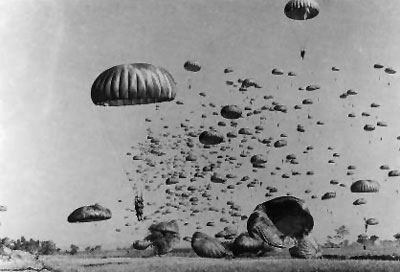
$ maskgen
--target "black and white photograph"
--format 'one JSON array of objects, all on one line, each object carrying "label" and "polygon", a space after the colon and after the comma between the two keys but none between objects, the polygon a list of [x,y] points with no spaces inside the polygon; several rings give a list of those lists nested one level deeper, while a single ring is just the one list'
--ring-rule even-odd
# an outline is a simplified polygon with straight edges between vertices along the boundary
[{"label": "black and white photograph", "polygon": [[0,271],[98,272],[103,271],[140,272],[194,272],[269,271],[273,272],[350,271],[400,271],[400,0],[4,0],[0,1]]}]

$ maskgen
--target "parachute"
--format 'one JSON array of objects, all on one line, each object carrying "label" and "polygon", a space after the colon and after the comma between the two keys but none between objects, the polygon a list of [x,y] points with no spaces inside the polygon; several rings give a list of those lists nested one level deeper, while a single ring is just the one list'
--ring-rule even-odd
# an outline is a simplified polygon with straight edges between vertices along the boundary
[{"label": "parachute", "polygon": [[257,205],[255,209],[249,218],[247,224],[248,231],[251,237],[262,240],[268,244],[275,247],[286,247],[283,243],[283,238],[286,236],[291,236],[296,238],[300,238],[310,233],[314,225],[314,221],[304,201],[298,198],[291,196],[282,196],[265,202],[261,204]]},{"label": "parachute", "polygon": [[336,192],[326,192],[321,198],[321,200],[325,200],[335,198],[336,196]]},{"label": "parachute", "polygon": [[155,255],[163,255],[171,251],[173,248],[180,240],[179,228],[176,220],[171,220],[153,224],[149,228],[150,233],[144,240],[151,241]]},{"label": "parachute", "polygon": [[227,119],[237,119],[241,117],[242,117],[242,111],[240,107],[236,105],[225,105],[221,110],[221,116]]},{"label": "parachute", "polygon": [[67,219],[69,223],[86,222],[98,221],[110,219],[112,215],[110,210],[96,203],[96,204],[88,206],[84,206],[79,208],[75,210],[69,215]]},{"label": "parachute", "polygon": [[199,140],[202,144],[207,145],[215,145],[219,144],[224,141],[224,136],[218,132],[216,131],[211,130],[209,131],[203,131],[199,136]]},{"label": "parachute", "polygon": [[188,71],[193,72],[197,72],[201,70],[201,66],[197,61],[191,60],[189,60],[184,63],[184,68]]},{"label": "parachute", "polygon": [[137,250],[144,250],[146,249],[152,244],[151,241],[145,240],[137,240],[133,242],[132,247]]},{"label": "parachute", "polygon": [[234,241],[232,247],[232,251],[235,256],[238,256],[244,254],[252,254],[250,253],[256,254],[260,252],[267,252],[273,250],[273,247],[268,246],[268,244],[263,242],[262,240],[259,240],[251,237],[248,232],[244,232],[239,235]]},{"label": "parachute", "polygon": [[295,20],[306,20],[311,19],[315,17],[319,14],[319,7],[317,2],[313,0],[291,0],[286,3],[284,10],[285,15],[289,18]]},{"label": "parachute", "polygon": [[276,68],[275,67],[272,71],[272,74],[275,75],[283,75],[284,73],[284,71],[280,69]]},{"label": "parachute", "polygon": [[370,225],[375,225],[379,224],[379,221],[375,218],[370,218],[366,220],[365,223],[365,224]]},{"label": "parachute", "polygon": [[200,232],[195,232],[192,237],[191,246],[194,251],[197,255],[201,257],[212,258],[222,258],[228,256],[229,254],[228,252],[218,239],[211,237],[204,233]]},{"label": "parachute", "polygon": [[380,185],[377,181],[368,179],[363,179],[365,180],[359,180],[353,183],[350,188],[352,193],[374,193],[379,192],[380,186]]},{"label": "parachute", "polygon": [[322,256],[321,251],[318,244],[314,238],[308,235],[302,238],[297,240],[297,245],[289,249],[289,251],[290,255],[294,258],[309,259],[314,258],[318,258]]},{"label": "parachute", "polygon": [[173,100],[176,95],[176,84],[173,77],[166,69],[145,63],[135,63],[131,64],[125,64],[112,67],[101,73],[94,82],[91,89],[91,97],[94,104],[105,106],[118,106],[144,104],[163,102]]},{"label": "parachute", "polygon": [[364,198],[358,198],[360,199],[356,199],[353,203],[353,205],[362,205],[367,203],[367,200]]},{"label": "parachute", "polygon": [[4,212],[7,211],[7,207],[2,205],[0,205],[0,212]]}]

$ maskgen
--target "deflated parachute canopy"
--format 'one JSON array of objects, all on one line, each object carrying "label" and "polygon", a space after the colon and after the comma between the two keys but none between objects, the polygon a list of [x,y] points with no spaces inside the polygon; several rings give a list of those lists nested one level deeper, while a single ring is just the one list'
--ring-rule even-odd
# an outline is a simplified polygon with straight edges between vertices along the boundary
[{"label": "deflated parachute canopy", "polygon": [[291,236],[296,238],[300,238],[310,233],[314,225],[314,221],[304,201],[298,198],[291,196],[282,196],[265,202],[256,206],[255,210],[248,219],[247,226],[248,231],[251,237],[262,240],[268,244],[275,247],[285,247],[283,240],[285,236]]},{"label": "deflated parachute canopy", "polygon": [[218,239],[211,237],[204,233],[200,232],[195,232],[192,237],[191,246],[194,251],[197,255],[201,257],[212,258],[222,258],[228,255],[229,254],[228,252]]},{"label": "deflated parachute canopy", "polygon": [[67,221],[71,223],[84,222],[88,222],[105,220],[109,219],[113,216],[112,215],[110,210],[96,203],[96,204],[88,206],[84,206],[77,209],[72,212],[68,217]]},{"label": "deflated parachute canopy", "polygon": [[105,106],[116,106],[131,105],[155,103],[159,102],[170,101],[174,99],[176,95],[176,84],[171,74],[166,69],[145,63],[135,63],[131,64],[126,64],[115,66],[101,73],[94,82],[91,89],[91,97],[94,104]]}]

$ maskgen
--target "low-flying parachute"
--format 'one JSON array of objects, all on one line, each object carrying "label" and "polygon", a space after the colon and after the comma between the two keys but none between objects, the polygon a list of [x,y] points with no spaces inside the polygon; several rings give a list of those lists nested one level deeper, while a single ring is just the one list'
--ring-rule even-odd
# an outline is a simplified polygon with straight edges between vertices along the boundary
[{"label": "low-flying parachute", "polygon": [[295,246],[289,249],[289,252],[292,257],[295,258],[307,259],[318,258],[322,256],[320,248],[318,244],[315,239],[311,236],[307,235],[302,238],[297,240],[297,242]]},{"label": "low-flying parachute", "polygon": [[212,258],[221,258],[225,257],[229,255],[229,253],[221,243],[218,239],[212,237],[207,235],[207,234],[200,232],[195,232],[192,237],[191,244],[192,249],[193,249],[196,254],[201,257]]},{"label": "low-flying parachute", "polygon": [[249,218],[247,224],[248,231],[251,237],[262,240],[269,245],[280,248],[285,247],[283,240],[285,236],[290,236],[296,238],[301,238],[311,232],[314,225],[314,221],[304,201],[298,198],[291,196],[281,196],[257,205],[255,209]]},{"label": "low-flying parachute", "polygon": [[105,106],[118,106],[144,104],[155,103],[174,100],[176,93],[176,84],[171,74],[166,69],[145,63],[135,63],[131,64],[125,64],[112,67],[101,73],[94,82],[91,89],[91,97],[94,104]]},{"label": "low-flying parachute", "polygon": [[350,188],[352,193],[374,193],[379,192],[380,186],[380,185],[377,181],[368,179],[364,179],[362,180],[358,180],[352,184]]},{"label": "low-flying parachute", "polygon": [[284,10],[285,15],[289,18],[295,20],[306,20],[311,19],[315,17],[319,14],[319,7],[317,2],[313,0],[291,0],[286,3]]},{"label": "low-flying parachute", "polygon": [[185,62],[184,65],[185,70],[192,72],[197,72],[201,70],[201,65],[197,61],[191,60],[189,60]]},{"label": "low-flying parachute", "polygon": [[106,220],[111,218],[112,214],[110,210],[96,203],[96,204],[88,206],[84,206],[79,208],[75,210],[69,215],[67,219],[69,223],[86,222],[90,222],[97,221]]}]

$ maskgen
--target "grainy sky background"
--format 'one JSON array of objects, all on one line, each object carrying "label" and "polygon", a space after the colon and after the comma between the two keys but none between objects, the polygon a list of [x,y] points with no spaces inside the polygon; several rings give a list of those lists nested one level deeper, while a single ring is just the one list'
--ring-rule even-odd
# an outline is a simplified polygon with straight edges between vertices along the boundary
[{"label": "grainy sky background", "polygon": [[[287,134],[289,145],[282,150],[270,149],[268,169],[253,173],[246,158],[240,170],[227,170],[240,176],[249,175],[279,188],[279,195],[289,192],[307,200],[316,222],[314,234],[321,241],[337,227],[345,223],[351,230],[350,241],[363,231],[363,217],[377,217],[381,223],[370,228],[371,233],[387,239],[400,230],[398,223],[400,219],[399,178],[387,178],[387,171],[378,170],[380,165],[387,164],[393,169],[400,169],[399,149],[400,143],[396,138],[400,133],[399,115],[400,89],[398,74],[392,75],[373,69],[374,62],[400,70],[400,8],[397,0],[376,1],[368,0],[320,0],[320,15],[313,20],[298,22],[287,19],[282,12],[286,1],[171,0],[114,1],[50,1],[8,0],[0,2],[0,204],[8,206],[8,211],[0,214],[0,236],[52,239],[62,248],[74,243],[82,246],[101,244],[105,247],[125,246],[144,235],[151,219],[138,224],[134,215],[124,209],[132,207],[134,192],[123,172],[129,171],[133,180],[141,179],[135,172],[137,166],[126,154],[146,138],[146,128],[151,127],[155,133],[163,133],[163,125],[177,126],[187,117],[196,128],[202,123],[215,126],[222,118],[210,113],[229,103],[247,106],[246,96],[255,98],[254,108],[270,103],[261,98],[268,93],[289,109],[287,114],[268,113],[262,136],[277,139],[281,133]],[[153,105],[117,108],[103,108],[94,106],[90,98],[90,86],[99,73],[115,64],[147,62],[167,68],[174,76],[179,88],[177,99],[185,104],[164,103],[157,112]],[[114,212],[111,220],[90,224],[69,224],[65,218],[76,208],[97,202],[109,208]],[[383,185],[379,194],[365,196],[370,202],[363,207],[354,207],[352,203],[357,197],[348,188],[354,180],[366,178],[376,179]],[[249,214],[256,205],[265,200],[265,191],[250,191],[244,186],[228,196],[220,195],[220,202],[234,198],[242,207],[243,214]],[[244,94],[224,84],[226,80],[235,80],[251,76],[264,87]],[[291,171],[290,165],[281,165],[281,159],[288,153],[299,154],[300,164],[295,168],[303,174],[288,181],[279,177]],[[165,188],[163,184],[158,191],[144,192],[145,200],[157,203],[146,210],[147,215],[165,202]],[[196,218],[184,217],[182,222],[192,220],[188,227],[181,226],[183,235],[191,235],[195,229],[194,221],[219,220],[201,212]],[[200,73],[192,74],[182,69],[186,59],[195,59],[203,65]],[[373,132],[364,132],[363,125],[386,121],[389,127],[379,127]],[[297,77],[271,75],[273,67],[296,72]],[[296,112],[293,107],[305,98],[313,98],[314,104]],[[322,88],[314,93],[299,91],[297,87],[320,83]],[[338,96],[349,89],[355,89],[359,94],[344,101]],[[327,191],[337,191],[337,199],[321,201],[320,196]],[[245,118],[238,125],[253,127],[258,124],[255,119]],[[309,187],[320,199],[313,200],[303,192]],[[332,178],[349,186],[344,188],[328,184]],[[301,155],[307,145],[314,145],[314,151],[306,156]],[[348,164],[357,166],[353,176],[346,175]],[[306,126],[306,133],[300,135],[296,130],[297,123]],[[212,235],[224,226],[217,224],[216,228],[202,229]],[[299,51],[304,46],[307,50],[305,61],[300,60]],[[200,104],[216,103],[216,109],[204,109]],[[269,174],[277,165],[283,168],[275,177]],[[233,66],[234,74],[225,75],[222,70]],[[182,213],[174,212],[164,218],[180,218]],[[238,140],[231,155],[239,156]],[[241,231],[245,229],[245,220],[236,224]],[[371,102],[379,103],[382,107],[370,109]],[[332,158],[332,152],[340,152],[341,158]],[[325,126],[315,126],[317,120],[325,121]],[[331,66],[340,67],[340,72],[331,72]],[[159,177],[153,183],[164,184],[165,180]],[[197,95],[201,90],[207,94],[206,99]],[[370,112],[370,117],[361,117],[363,111]],[[328,159],[335,159],[336,165],[327,164]],[[201,114],[206,112],[209,118],[203,121]],[[308,170],[314,171],[314,176],[305,175]],[[153,123],[144,122],[145,117],[151,118]],[[346,117],[353,111],[357,118]],[[204,153],[199,147],[192,152]],[[307,114],[313,115],[312,121],[306,118]],[[187,89],[191,80],[192,90]],[[184,133],[175,129],[174,134]],[[130,221],[131,227],[123,226]],[[223,205],[216,200],[214,205]]]}]

